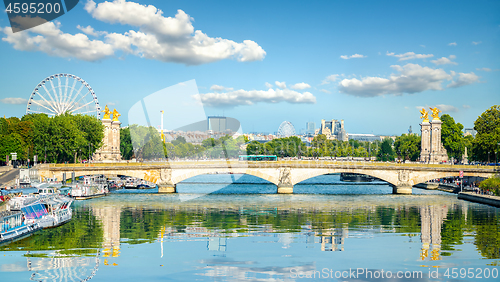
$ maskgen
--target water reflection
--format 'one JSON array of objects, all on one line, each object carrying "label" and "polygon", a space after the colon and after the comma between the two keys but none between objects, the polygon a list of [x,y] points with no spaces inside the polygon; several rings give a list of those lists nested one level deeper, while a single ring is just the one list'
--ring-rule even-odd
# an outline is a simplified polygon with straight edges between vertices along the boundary
[{"label": "water reflection", "polygon": [[431,245],[432,245],[430,260],[440,260],[441,238],[441,230],[443,222],[447,215],[448,211],[447,206],[426,206],[424,207],[420,207],[421,227],[421,240],[422,244],[421,255],[421,259],[422,261],[428,258]]},{"label": "water reflection", "polygon": [[97,205],[92,207],[92,211],[96,218],[101,222],[103,233],[103,239],[102,243],[103,253],[103,257],[107,259],[104,260],[104,265],[111,265],[116,266],[116,263],[110,263],[108,259],[110,257],[114,258],[119,256],[120,252],[120,227],[121,207],[116,205],[106,206],[101,205]]},{"label": "water reflection", "polygon": [[[104,267],[115,279],[137,277],[147,280],[161,280],[167,276],[188,275],[189,280],[201,277],[234,280],[289,280],[290,271],[314,271],[326,267],[342,269],[365,267],[373,269],[388,268],[421,269],[423,260],[426,266],[448,266],[463,267],[464,259],[473,267],[484,267],[490,264],[498,264],[500,243],[499,209],[457,200],[454,196],[442,195],[400,196],[386,195],[327,196],[305,195],[211,195],[182,203],[176,195],[113,195],[91,201],[75,203],[75,219],[60,228],[38,232],[33,236],[0,248],[1,254],[15,254],[22,250],[27,267],[0,258],[0,271],[8,277],[25,277],[17,280],[56,281],[62,280],[79,281],[100,275],[99,266]],[[135,270],[146,269],[139,274]]]}]

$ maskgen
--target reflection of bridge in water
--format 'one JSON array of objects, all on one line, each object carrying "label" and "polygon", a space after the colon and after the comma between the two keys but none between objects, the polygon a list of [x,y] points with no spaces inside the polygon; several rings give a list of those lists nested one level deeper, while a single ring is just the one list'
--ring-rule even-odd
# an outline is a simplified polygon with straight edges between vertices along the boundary
[{"label": "reflection of bridge in water", "polygon": [[307,179],[322,175],[345,172],[369,175],[387,182],[393,186],[393,194],[411,194],[413,185],[433,179],[448,177],[458,177],[461,171],[466,176],[491,177],[496,170],[491,167],[441,165],[400,164],[373,162],[301,161],[255,162],[231,161],[193,161],[162,163],[122,163],[38,165],[39,175],[43,177],[55,177],[62,180],[64,172],[68,175],[74,173],[76,177],[84,175],[103,174],[109,176],[125,175],[139,178],[158,184],[160,193],[175,193],[177,183],[194,176],[205,174],[227,173],[252,175],[266,180],[276,185],[278,193],[293,193],[293,186]]}]

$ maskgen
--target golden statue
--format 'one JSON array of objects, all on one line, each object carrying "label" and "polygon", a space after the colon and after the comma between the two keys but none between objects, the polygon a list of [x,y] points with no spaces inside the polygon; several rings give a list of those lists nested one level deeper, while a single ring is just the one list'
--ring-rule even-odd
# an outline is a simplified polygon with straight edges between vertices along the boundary
[{"label": "golden statue", "polygon": [[440,120],[439,118],[439,114],[441,111],[436,107],[434,108],[429,108],[432,110],[432,114],[431,115],[434,121],[435,120]]},{"label": "golden statue", "polygon": [[422,108],[422,110],[420,110],[420,113],[423,115],[419,118],[421,118],[424,120],[421,122],[429,122],[428,113],[425,109],[426,108]]},{"label": "golden statue", "polygon": [[113,121],[118,121],[119,116],[121,116],[115,108],[113,111]]},{"label": "golden statue", "polygon": [[110,119],[111,112],[108,107],[107,105],[106,105],[104,110],[100,112],[104,112],[104,114],[103,119]]}]

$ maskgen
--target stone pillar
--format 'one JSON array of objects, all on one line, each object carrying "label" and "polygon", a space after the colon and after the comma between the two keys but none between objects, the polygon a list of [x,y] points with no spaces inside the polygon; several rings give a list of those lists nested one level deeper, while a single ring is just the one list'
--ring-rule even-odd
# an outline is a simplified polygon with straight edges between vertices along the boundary
[{"label": "stone pillar", "polygon": [[112,159],[115,161],[121,161],[120,142],[120,128],[121,122],[119,121],[112,121],[112,136],[113,136],[111,144],[112,148],[111,149]]},{"label": "stone pillar", "polygon": [[291,173],[290,168],[286,167],[287,168],[280,168],[280,171],[279,182],[277,186],[278,190],[278,194],[292,194],[293,192],[293,185],[291,179]]},{"label": "stone pillar", "polygon": [[104,137],[102,141],[103,145],[100,149],[96,151],[93,157],[94,161],[99,162],[108,162],[121,161],[120,142],[120,128],[121,122],[116,120],[106,119],[102,119],[101,123],[105,126],[104,131]]},{"label": "stone pillar", "polygon": [[160,169],[160,179],[158,182],[158,193],[176,193],[176,184],[174,184],[171,178],[172,172],[172,170],[167,168],[164,168]]},{"label": "stone pillar", "polygon": [[433,119],[431,122],[431,146],[430,163],[439,163],[444,161],[448,161],[448,158],[446,150],[443,146],[441,140],[441,127],[442,123],[443,122],[438,119]]},{"label": "stone pillar", "polygon": [[420,161],[426,163],[430,162],[431,145],[430,141],[431,137],[431,126],[429,122],[427,121],[428,122],[423,121],[421,125],[421,150]]},{"label": "stone pillar", "polygon": [[398,173],[398,180],[397,185],[393,185],[393,194],[412,194],[412,184],[410,181],[410,172],[406,170],[399,170]]},{"label": "stone pillar", "polygon": [[158,193],[176,193],[176,185],[174,184],[170,184],[172,185],[158,185]]}]

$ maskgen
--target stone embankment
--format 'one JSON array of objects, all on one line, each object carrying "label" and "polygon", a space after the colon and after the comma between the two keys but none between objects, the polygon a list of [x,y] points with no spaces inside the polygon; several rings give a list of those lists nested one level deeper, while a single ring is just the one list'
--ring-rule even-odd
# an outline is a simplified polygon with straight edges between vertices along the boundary
[{"label": "stone embankment", "polygon": [[483,195],[470,192],[460,192],[458,195],[458,199],[466,200],[470,201],[489,205],[497,207],[500,207],[500,197],[498,196]]}]

